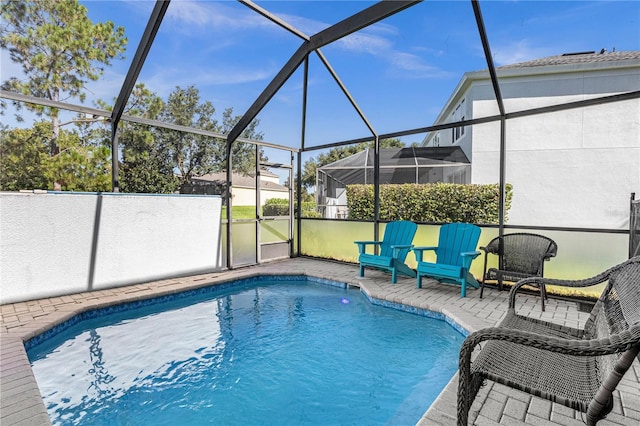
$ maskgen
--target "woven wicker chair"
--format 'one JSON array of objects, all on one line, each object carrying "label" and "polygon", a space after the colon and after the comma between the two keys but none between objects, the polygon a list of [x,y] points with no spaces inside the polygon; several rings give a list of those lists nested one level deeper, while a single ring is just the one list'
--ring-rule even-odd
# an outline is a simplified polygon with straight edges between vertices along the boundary
[{"label": "woven wicker chair", "polygon": [[[541,286],[543,278],[537,277],[524,279],[516,283],[510,292],[509,307],[506,316],[497,327],[480,330],[469,335],[461,347],[459,366],[458,409],[458,426],[467,425],[470,408],[483,381],[488,379],[586,413],[586,423],[591,426],[611,412],[613,404],[612,393],[637,356],[640,361],[640,255],[589,279],[575,281],[544,279],[546,283],[566,287],[579,288],[606,282],[606,287],[593,309],[583,329],[575,329],[519,315],[515,312],[515,295],[523,285]],[[475,347],[485,341],[472,363],[471,357]]]},{"label": "woven wicker chair", "polygon": [[[497,280],[499,289],[503,290],[503,281],[516,282],[521,279],[535,276],[542,277],[544,273],[544,263],[557,255],[557,244],[551,239],[545,236],[531,233],[510,233],[493,239],[484,247],[479,248],[485,252],[483,278],[481,284],[480,298],[482,298],[486,280]],[[487,271],[488,255],[498,255],[498,268],[491,268]],[[545,309],[546,289],[543,284],[539,288],[543,312]]]}]

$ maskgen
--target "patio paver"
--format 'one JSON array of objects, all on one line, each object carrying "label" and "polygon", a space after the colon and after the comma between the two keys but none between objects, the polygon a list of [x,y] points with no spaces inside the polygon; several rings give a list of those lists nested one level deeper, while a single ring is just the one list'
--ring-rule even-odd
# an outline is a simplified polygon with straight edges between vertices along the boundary
[{"label": "patio paver", "polygon": [[[399,277],[397,284],[391,284],[389,274],[367,269],[363,278],[358,276],[358,265],[305,258],[295,258],[244,268],[188,277],[170,279],[109,289],[4,305],[0,306],[0,422],[3,426],[24,425],[45,425],[50,423],[22,342],[27,340],[83,311],[119,303],[188,290],[230,280],[264,274],[303,274],[347,283],[359,287],[374,298],[442,312],[470,332],[497,324],[507,311],[507,293],[488,289],[481,301],[477,291],[469,291],[466,298],[461,298],[459,287],[440,284],[430,279],[423,279],[423,289],[416,289],[414,279]],[[470,420],[476,425],[583,425],[581,414],[571,409],[488,381],[480,391],[471,409]],[[614,411],[598,424],[604,426],[640,424],[640,364],[636,361],[616,390]],[[540,304],[535,295],[518,296],[518,311],[574,327],[580,327],[588,317],[587,313],[579,312],[576,303],[550,299],[544,313],[540,309]],[[457,374],[417,424],[423,426],[455,424],[457,379]]]}]

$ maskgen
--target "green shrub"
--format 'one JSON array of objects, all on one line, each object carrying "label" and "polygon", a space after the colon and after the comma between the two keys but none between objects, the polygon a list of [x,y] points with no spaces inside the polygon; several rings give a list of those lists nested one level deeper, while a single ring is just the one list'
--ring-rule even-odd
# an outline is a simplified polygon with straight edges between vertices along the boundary
[{"label": "green shrub", "polygon": [[[427,222],[440,223],[463,222],[482,224],[497,224],[499,208],[499,184],[461,184],[435,183],[433,184],[422,184],[380,185],[380,219],[388,221],[397,220],[410,220],[416,222]],[[359,220],[372,220],[374,215],[374,200],[373,185],[347,185],[347,204],[349,211],[349,218]],[[510,208],[512,197],[512,185],[506,184],[505,217]]]},{"label": "green shrub", "polygon": [[269,198],[265,203],[263,207],[263,216],[287,216],[289,213],[289,203],[288,199],[282,198]]},{"label": "green shrub", "polygon": [[318,218],[322,217],[320,213],[317,211],[317,207],[315,202],[311,201],[313,202],[302,202],[302,217],[305,218]]},{"label": "green shrub", "polygon": [[[263,216],[287,216],[289,213],[289,200],[282,198],[271,198],[266,201],[263,207]],[[311,218],[322,217],[317,211],[315,202],[302,202],[302,217]],[[294,212],[298,210],[294,205]]]}]

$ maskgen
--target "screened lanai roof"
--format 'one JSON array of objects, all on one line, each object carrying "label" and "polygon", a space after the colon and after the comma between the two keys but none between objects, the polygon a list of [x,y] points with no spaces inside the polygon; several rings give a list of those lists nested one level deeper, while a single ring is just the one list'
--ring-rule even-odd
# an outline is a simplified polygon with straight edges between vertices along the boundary
[{"label": "screened lanai roof", "polygon": [[[461,148],[457,146],[449,146],[447,147],[424,147],[390,148],[380,149],[380,181],[387,183],[404,183],[417,181],[416,176],[431,168],[438,167],[464,166],[471,164]],[[372,149],[368,149],[318,168],[319,172],[324,173],[345,185],[360,183],[365,183],[362,177],[368,175],[362,171],[374,169],[374,153]]]},{"label": "screened lanai roof", "polygon": [[[78,113],[111,125],[113,191],[118,191],[119,123],[127,122],[226,139],[228,152],[255,118],[266,135],[260,146],[298,153],[297,181],[301,181],[302,155],[334,147],[389,138],[402,138],[454,127],[496,125],[502,129],[499,143],[504,147],[507,120],[640,98],[640,90],[591,97],[558,99],[558,103],[521,110],[512,102],[504,102],[497,67],[558,53],[605,48],[623,50],[638,50],[638,2],[595,2],[573,7],[574,2],[452,1],[443,2],[403,1],[303,1],[281,2],[257,1],[82,1],[94,21],[110,20],[125,27],[129,42],[124,60],[113,64],[99,81],[88,82],[85,103],[64,93],[56,100],[1,88],[0,98]],[[232,127],[218,133],[200,128],[197,123],[168,122],[139,113],[129,107],[133,89],[139,82],[165,99],[173,87],[194,85],[201,90],[201,101],[213,101],[219,112],[230,106],[241,119]],[[491,77],[486,89],[491,99],[478,117],[429,126],[459,82],[459,76],[471,69],[484,69]],[[24,79],[20,66],[12,63],[3,48],[2,78]],[[506,169],[502,152],[496,155],[495,178],[504,187]],[[599,24],[583,26],[580,12],[587,9]],[[560,28],[567,33],[550,40],[544,38],[547,32]],[[293,164],[292,156],[286,151],[284,162]],[[231,164],[227,164],[227,180],[231,181]],[[110,108],[96,103],[104,99]]]},{"label": "screened lanai roof", "polygon": [[[61,102],[2,89],[1,98],[44,105],[104,118],[116,131],[121,120],[225,138],[233,144],[252,119],[260,119],[265,141],[279,148],[305,152],[371,139],[423,134],[439,127],[428,126],[455,87],[460,75],[472,69],[486,69],[494,75],[494,60],[497,66],[521,62],[522,55],[538,57],[586,48],[615,48],[609,41],[611,30],[639,12],[636,2],[605,2],[594,5],[600,25],[589,28],[541,49],[528,46],[534,36],[523,31],[543,33],[548,26],[577,25],[560,2],[459,1],[437,2],[409,1],[355,1],[343,2],[309,1],[276,2],[264,1],[166,1],[81,1],[95,22],[108,20],[125,27],[129,42],[123,59],[114,62],[98,82],[88,82],[84,105],[62,93]],[[175,86],[195,85],[201,92],[202,100],[211,100],[219,111],[231,106],[243,119],[222,135],[196,128],[141,116],[127,108],[133,88],[138,82],[164,97]],[[497,76],[491,75],[499,114],[483,117],[483,121],[498,121],[512,110],[502,102]],[[23,78],[17,67],[3,55],[3,78]],[[96,108],[97,99],[115,102],[110,110]],[[618,37],[621,41],[638,39],[636,31]],[[625,49],[636,49],[637,42],[631,42]],[[638,92],[626,95],[626,99],[639,97]],[[388,109],[401,110],[402,114],[390,114]],[[585,106],[577,104],[566,108]]]}]

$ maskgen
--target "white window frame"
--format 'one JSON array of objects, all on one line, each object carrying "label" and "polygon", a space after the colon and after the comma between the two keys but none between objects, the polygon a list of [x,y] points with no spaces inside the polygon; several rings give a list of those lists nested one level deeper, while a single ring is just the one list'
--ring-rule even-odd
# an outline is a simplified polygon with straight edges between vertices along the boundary
[{"label": "white window frame", "polygon": [[[465,99],[462,99],[452,114],[452,122],[465,121],[464,107]],[[465,126],[459,126],[452,129],[452,142],[454,143],[458,141],[465,133]]]}]

